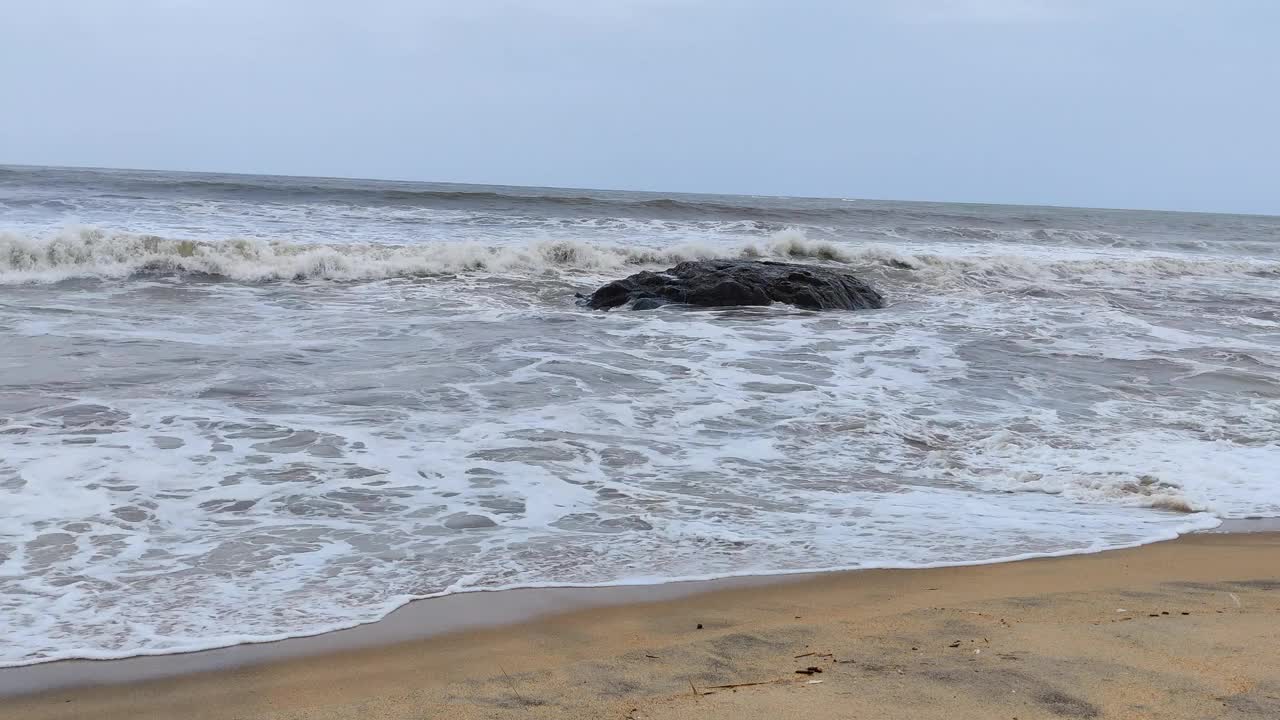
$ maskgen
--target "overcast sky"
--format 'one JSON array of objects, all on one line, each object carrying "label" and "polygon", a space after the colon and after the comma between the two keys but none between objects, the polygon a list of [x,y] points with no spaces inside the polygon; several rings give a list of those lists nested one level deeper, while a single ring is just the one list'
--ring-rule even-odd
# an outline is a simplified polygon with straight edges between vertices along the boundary
[{"label": "overcast sky", "polygon": [[611,188],[1266,212],[1280,214],[1280,2],[1265,0],[123,0],[0,0],[0,163],[109,166]]}]

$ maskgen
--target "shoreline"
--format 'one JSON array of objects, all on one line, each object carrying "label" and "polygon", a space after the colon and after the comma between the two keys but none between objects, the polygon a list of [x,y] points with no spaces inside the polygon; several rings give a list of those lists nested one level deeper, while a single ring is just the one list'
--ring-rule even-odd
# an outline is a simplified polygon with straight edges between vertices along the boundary
[{"label": "shoreline", "polygon": [[996,566],[1102,555],[1170,543],[1194,536],[1246,533],[1280,533],[1280,518],[1227,519],[1218,527],[1128,548],[924,568],[862,569],[766,574],[645,584],[580,587],[545,587],[469,591],[409,601],[379,620],[343,629],[279,640],[244,643],[210,649],[99,660],[65,659],[0,669],[0,698],[70,689],[129,684],[257,666],[396,645],[472,631],[504,628],[574,612],[674,601],[724,591],[800,584],[822,578],[872,572],[907,573]]},{"label": "shoreline", "polygon": [[754,720],[790,717],[824,720],[870,717],[906,720],[952,720],[956,717],[1190,719],[1280,718],[1280,532],[1201,533],[1130,549],[978,566],[829,573],[789,582],[720,589],[673,599],[571,610],[510,625],[463,630],[421,639],[145,681],[55,690],[6,698],[0,705],[0,720],[169,720],[178,716],[190,720],[420,720],[425,717],[668,720],[720,717]]}]

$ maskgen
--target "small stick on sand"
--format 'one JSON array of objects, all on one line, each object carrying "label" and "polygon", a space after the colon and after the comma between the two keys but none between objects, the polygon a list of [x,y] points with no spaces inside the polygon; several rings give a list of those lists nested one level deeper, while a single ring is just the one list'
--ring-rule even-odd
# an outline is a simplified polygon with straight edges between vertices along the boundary
[{"label": "small stick on sand", "polygon": [[506,678],[513,692],[522,705],[527,706],[528,704],[519,693],[512,678],[499,662],[499,667],[503,674]]},{"label": "small stick on sand", "polygon": [[763,685],[781,682],[780,680],[773,680],[771,681],[765,681],[731,684],[715,686],[708,686],[708,689],[730,689],[742,687]]}]

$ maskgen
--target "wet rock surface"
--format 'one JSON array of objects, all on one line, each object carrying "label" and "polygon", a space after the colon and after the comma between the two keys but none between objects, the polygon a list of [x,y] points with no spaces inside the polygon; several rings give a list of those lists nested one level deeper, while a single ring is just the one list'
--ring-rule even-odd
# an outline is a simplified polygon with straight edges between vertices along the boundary
[{"label": "wet rock surface", "polygon": [[653,309],[667,304],[681,304],[706,307],[758,306],[783,303],[806,309],[823,310],[833,309],[852,310],[881,308],[885,305],[882,296],[866,283],[848,272],[818,266],[762,261],[717,260],[685,262],[662,272],[644,271],[604,285],[582,301],[588,308],[605,310],[626,305],[633,310]]}]

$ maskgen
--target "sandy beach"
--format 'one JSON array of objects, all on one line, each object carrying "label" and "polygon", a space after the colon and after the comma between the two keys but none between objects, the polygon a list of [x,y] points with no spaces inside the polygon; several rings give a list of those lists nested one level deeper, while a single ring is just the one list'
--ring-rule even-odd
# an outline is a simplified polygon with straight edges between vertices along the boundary
[{"label": "sandy beach", "polygon": [[1280,533],[1198,534],[1132,550],[974,567],[850,572],[705,593],[671,600],[572,611],[508,626],[458,632],[420,640],[141,682],[56,690],[5,699],[0,717],[30,720],[53,718],[264,718],[306,720],[349,718],[813,718],[1280,718]]}]

